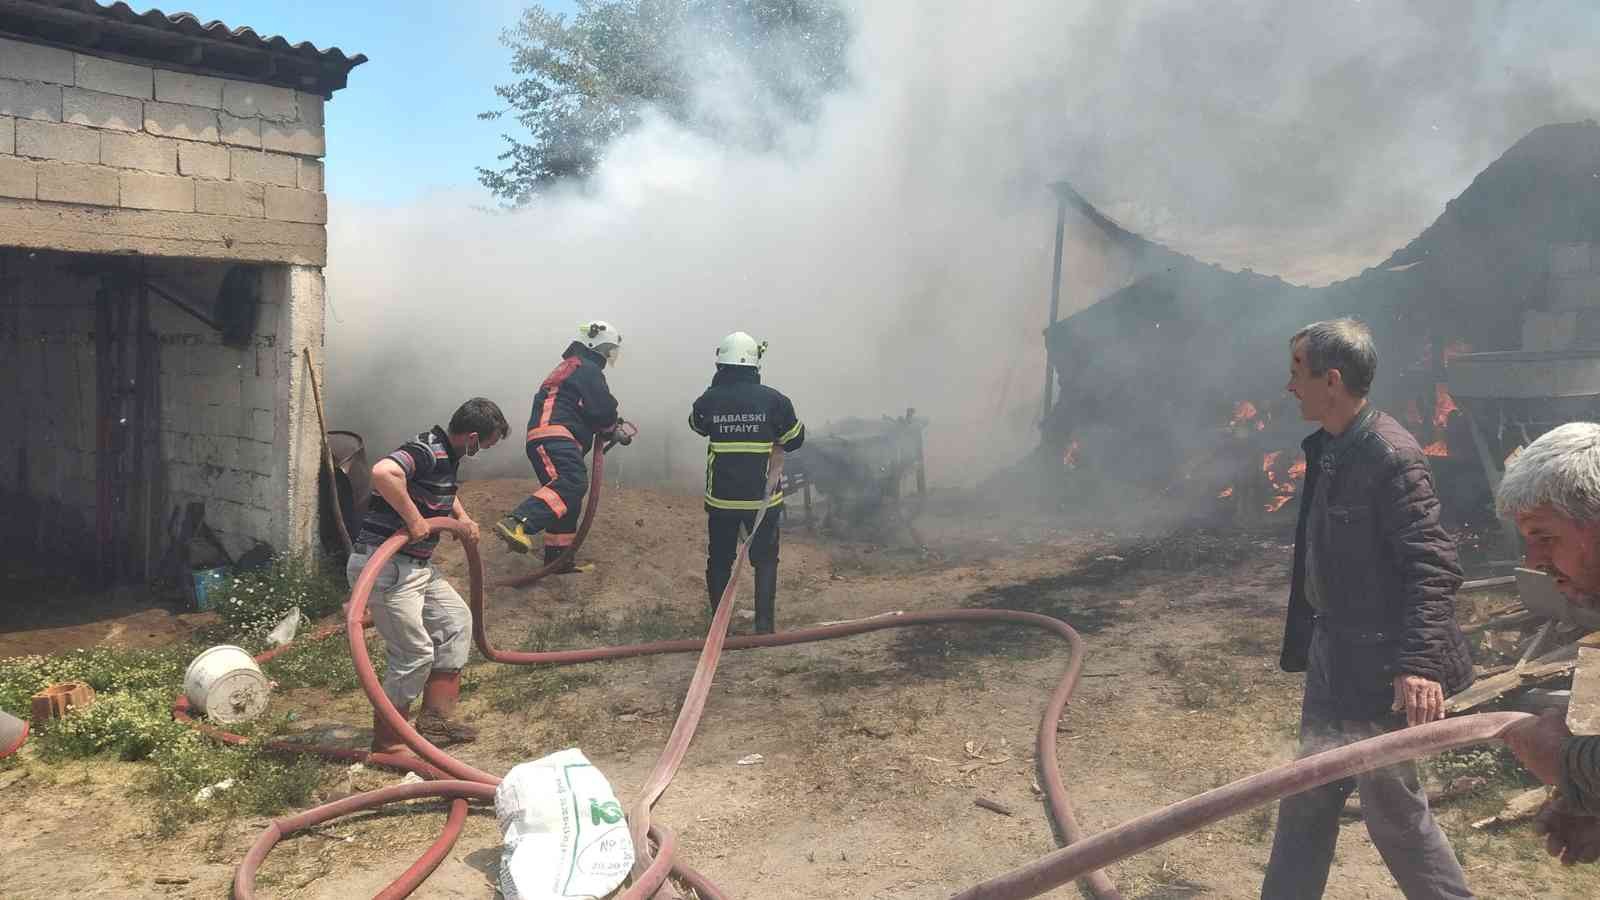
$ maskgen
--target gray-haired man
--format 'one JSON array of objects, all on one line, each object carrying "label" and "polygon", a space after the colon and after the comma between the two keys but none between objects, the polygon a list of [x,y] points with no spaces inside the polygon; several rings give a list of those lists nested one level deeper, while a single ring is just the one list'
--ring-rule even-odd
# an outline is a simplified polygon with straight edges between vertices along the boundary
[{"label": "gray-haired man", "polygon": [[[1312,324],[1292,337],[1289,391],[1299,400],[1302,416],[1323,426],[1303,442],[1308,468],[1301,496],[1291,593],[1280,666],[1287,672],[1307,672],[1300,727],[1301,755],[1309,755],[1395,729],[1441,719],[1444,696],[1468,686],[1473,676],[1468,646],[1454,618],[1454,593],[1462,579],[1453,540],[1441,526],[1428,461],[1412,434],[1366,401],[1378,360],[1370,333],[1361,323],[1345,319]],[[1472,896],[1450,844],[1432,817],[1414,765],[1406,763],[1326,785],[1283,800],[1262,894],[1263,900],[1313,900],[1323,895],[1338,835],[1340,812],[1352,789],[1359,789],[1368,832],[1407,900],[1459,900]]]},{"label": "gray-haired man", "polygon": [[[1570,423],[1554,429],[1532,442],[1508,464],[1496,497],[1499,515],[1515,521],[1526,542],[1526,565],[1553,574],[1557,587],[1575,603],[1600,609],[1600,423]],[[1600,860],[1600,782],[1600,736],[1572,737],[1561,715],[1552,714],[1509,731],[1506,741],[1526,766],[1545,782],[1560,786],[1558,798],[1541,811],[1535,827],[1547,837],[1547,850],[1567,864]]]}]

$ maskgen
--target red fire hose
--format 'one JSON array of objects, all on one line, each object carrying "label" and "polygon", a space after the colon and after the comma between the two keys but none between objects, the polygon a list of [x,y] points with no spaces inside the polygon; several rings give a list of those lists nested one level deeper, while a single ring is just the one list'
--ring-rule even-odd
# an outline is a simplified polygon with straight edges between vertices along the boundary
[{"label": "red fire hose", "polygon": [[[721,650],[783,646],[907,626],[955,623],[1013,623],[1045,629],[1069,642],[1067,667],[1045,710],[1036,739],[1036,753],[1051,818],[1066,846],[1029,865],[988,880],[956,896],[962,900],[1020,900],[1078,879],[1099,900],[1121,898],[1101,868],[1253,806],[1381,766],[1500,737],[1508,726],[1528,716],[1508,713],[1471,716],[1400,731],[1286,764],[1152,813],[1085,839],[1068,800],[1056,757],[1056,725],[1074,689],[1083,657],[1083,641],[1068,624],[1043,615],[1009,610],[952,610],[884,615],[770,635],[726,637],[738,580],[731,578],[705,641],[685,640],[568,651],[528,652],[496,650],[489,642],[485,620],[482,561],[476,546],[463,541],[468,563],[474,639],[485,658],[501,663],[562,665],[637,656],[700,651],[702,655],[672,734],[629,817],[638,859],[633,884],[618,895],[624,900],[653,898],[670,872],[709,900],[726,900],[726,895],[702,875],[674,859],[675,841],[670,831],[649,825],[650,807],[664,792],[687,750],[705,703]],[[259,837],[235,873],[234,894],[242,900],[253,898],[255,873],[275,844],[284,836],[339,816],[417,797],[450,797],[452,802],[444,832],[429,850],[378,896],[405,897],[426,879],[454,844],[464,824],[467,800],[492,800],[499,778],[448,756],[415,731],[384,694],[368,655],[360,625],[378,572],[409,538],[398,533],[378,548],[354,586],[345,625],[357,674],[375,709],[422,760],[341,749],[324,755],[391,765],[441,780],[393,787],[358,795],[274,821]],[[595,452],[594,489],[573,552],[586,534],[599,498],[604,453]],[[428,519],[430,530],[465,534],[455,519]],[[321,754],[323,750],[279,741],[269,748]],[[548,566],[520,581],[532,584],[555,567]],[[187,720],[187,702],[180,699],[178,712]],[[735,565],[741,565],[748,551],[747,540]],[[225,740],[244,738],[212,732]],[[652,856],[648,838],[657,842]]]}]

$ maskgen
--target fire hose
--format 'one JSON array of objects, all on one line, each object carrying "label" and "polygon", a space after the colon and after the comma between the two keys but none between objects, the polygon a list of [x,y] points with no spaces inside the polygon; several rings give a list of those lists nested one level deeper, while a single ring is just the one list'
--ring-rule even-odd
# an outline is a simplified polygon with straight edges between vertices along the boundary
[{"label": "fire hose", "polygon": [[[1040,628],[1061,637],[1070,645],[1066,669],[1047,705],[1036,737],[1036,755],[1051,820],[1066,846],[1026,865],[983,882],[956,895],[957,900],[1020,900],[1079,879],[1097,900],[1121,898],[1102,868],[1252,807],[1366,771],[1418,757],[1501,738],[1507,728],[1529,716],[1515,713],[1480,714],[1406,729],[1294,761],[1156,811],[1090,837],[1084,837],[1067,797],[1056,754],[1056,725],[1075,688],[1083,657],[1083,639],[1065,622],[1039,614],[1006,610],[947,610],[913,613],[896,612],[769,635],[727,637],[738,579],[730,579],[705,641],[683,640],[577,650],[534,652],[496,650],[489,642],[485,620],[482,561],[476,545],[463,541],[468,563],[474,639],[485,658],[500,663],[562,665],[639,656],[700,651],[701,656],[671,736],[628,818],[638,857],[632,884],[618,895],[623,900],[653,898],[671,873],[707,900],[724,900],[727,896],[703,875],[676,859],[673,833],[650,824],[650,811],[683,760],[704,707],[722,649],[750,649],[806,643],[901,627],[967,623],[1008,623]],[[412,893],[446,857],[464,827],[468,800],[492,801],[499,778],[453,758],[423,738],[384,695],[361,633],[365,608],[380,570],[409,539],[402,533],[389,538],[373,555],[353,589],[344,625],[358,677],[374,708],[419,757],[307,746],[281,741],[265,745],[270,749],[366,761],[411,771],[435,780],[396,786],[350,797],[273,821],[252,846],[236,872],[233,895],[244,900],[254,897],[255,873],[281,838],[332,819],[395,802],[432,796],[452,800],[443,833],[427,851],[377,897],[398,898]],[[586,534],[599,499],[604,453],[596,448],[592,495],[572,553]],[[430,531],[450,531],[463,538],[466,529],[454,519],[427,519]],[[557,566],[549,565],[520,582],[535,582]],[[214,736],[239,744],[246,739],[208,729]],[[782,463],[780,455],[767,490],[770,498]],[[741,546],[736,568],[747,559],[749,540]],[[187,702],[181,699],[175,712],[187,721]]]}]

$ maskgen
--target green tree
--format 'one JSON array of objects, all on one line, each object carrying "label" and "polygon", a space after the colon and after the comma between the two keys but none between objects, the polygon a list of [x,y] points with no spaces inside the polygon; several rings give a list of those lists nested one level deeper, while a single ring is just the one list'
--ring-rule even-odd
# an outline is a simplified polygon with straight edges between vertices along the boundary
[{"label": "green tree", "polygon": [[849,21],[836,0],[578,0],[578,13],[570,20],[536,5],[525,10],[516,26],[503,32],[502,41],[511,51],[514,82],[495,87],[506,107],[481,114],[482,119],[514,118],[527,132],[524,140],[507,133],[508,149],[498,157],[503,168],[478,168],[481,183],[501,199],[522,205],[554,181],[589,176],[608,143],[638,123],[646,109],[654,109],[683,126],[716,139],[759,147],[770,146],[786,124],[814,116],[824,96],[845,82]]}]

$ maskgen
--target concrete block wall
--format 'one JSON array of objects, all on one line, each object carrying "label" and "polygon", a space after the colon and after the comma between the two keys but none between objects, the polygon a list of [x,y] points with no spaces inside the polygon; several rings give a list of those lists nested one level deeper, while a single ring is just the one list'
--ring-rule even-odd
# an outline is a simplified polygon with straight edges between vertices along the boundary
[{"label": "concrete block wall", "polygon": [[322,97],[284,88],[154,68],[0,38],[0,198],[324,225],[327,213],[321,158],[326,150]]},{"label": "concrete block wall", "polygon": [[[278,461],[286,451],[286,439],[273,424],[279,381],[288,367],[278,340],[286,297],[264,290],[251,345],[241,348],[223,345],[219,334],[173,305],[151,296],[151,324],[160,346],[159,406],[160,456],[164,470],[168,510],[196,500],[205,502],[208,522],[236,554],[261,541],[286,550],[278,508],[282,491]],[[159,284],[199,303],[214,297],[227,265],[153,260],[150,273]]]},{"label": "concrete block wall", "polygon": [[[190,501],[204,501],[208,522],[236,556],[262,541],[281,551],[314,548],[321,455],[319,427],[302,354],[311,345],[319,363],[323,329],[322,273],[317,267],[266,267],[255,332],[248,347],[224,346],[217,332],[152,292],[149,297],[150,324],[158,348],[159,378],[153,415],[159,418],[159,450],[156,465],[156,534],[165,535],[165,517]],[[0,454],[0,494],[18,492],[48,505],[56,518],[71,523],[65,531],[92,535],[97,509],[96,294],[100,287],[93,256],[0,249],[0,380],[19,389],[0,392],[0,415],[20,434],[29,435],[26,462],[15,452]],[[229,264],[191,260],[149,260],[148,275],[153,282],[201,306],[215,297]]]}]

